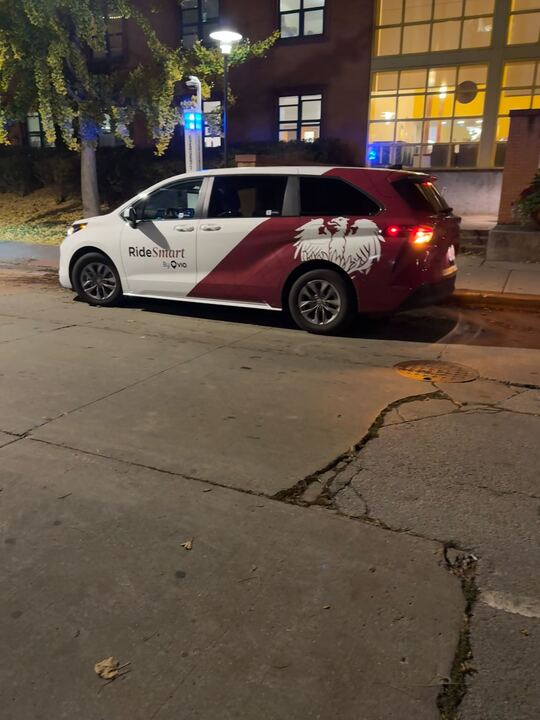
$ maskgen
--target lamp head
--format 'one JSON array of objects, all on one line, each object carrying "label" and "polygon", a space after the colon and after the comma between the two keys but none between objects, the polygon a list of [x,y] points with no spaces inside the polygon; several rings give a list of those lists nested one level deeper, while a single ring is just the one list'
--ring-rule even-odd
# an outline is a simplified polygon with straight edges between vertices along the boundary
[{"label": "lamp head", "polygon": [[228,30],[218,30],[210,34],[210,38],[219,43],[221,51],[224,55],[232,53],[233,44],[242,40],[242,35],[236,32]]}]

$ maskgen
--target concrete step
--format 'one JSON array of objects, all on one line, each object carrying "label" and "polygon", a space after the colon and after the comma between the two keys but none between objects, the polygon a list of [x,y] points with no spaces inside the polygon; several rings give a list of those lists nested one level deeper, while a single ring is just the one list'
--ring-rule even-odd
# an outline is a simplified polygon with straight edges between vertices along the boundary
[{"label": "concrete step", "polygon": [[464,229],[462,228],[460,232],[460,238],[461,246],[465,248],[470,247],[478,247],[485,248],[487,245],[489,234],[489,230],[485,229]]}]

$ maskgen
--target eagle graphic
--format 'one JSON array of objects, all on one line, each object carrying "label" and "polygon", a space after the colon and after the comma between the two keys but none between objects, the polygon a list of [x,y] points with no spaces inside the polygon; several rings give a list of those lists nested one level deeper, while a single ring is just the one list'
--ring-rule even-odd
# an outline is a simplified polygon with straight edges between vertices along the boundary
[{"label": "eagle graphic", "polygon": [[358,219],[353,222],[349,219],[344,217],[337,217],[330,220],[320,218],[311,220],[297,229],[295,239],[295,258],[300,257],[301,261],[318,260],[324,260],[335,263],[351,275],[355,273],[367,274],[374,263],[380,260],[384,239],[378,226],[372,221],[365,219]]}]

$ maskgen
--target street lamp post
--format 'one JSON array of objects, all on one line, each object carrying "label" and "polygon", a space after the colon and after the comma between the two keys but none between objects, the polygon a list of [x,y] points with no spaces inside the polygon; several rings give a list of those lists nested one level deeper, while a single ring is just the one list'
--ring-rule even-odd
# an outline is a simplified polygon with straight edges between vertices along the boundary
[{"label": "street lamp post", "polygon": [[224,59],[224,88],[223,111],[223,136],[224,158],[224,166],[228,168],[228,135],[227,130],[228,108],[228,77],[229,63],[228,58],[233,49],[233,45],[242,39],[242,35],[236,32],[228,30],[219,30],[210,34],[211,38],[219,43]]}]

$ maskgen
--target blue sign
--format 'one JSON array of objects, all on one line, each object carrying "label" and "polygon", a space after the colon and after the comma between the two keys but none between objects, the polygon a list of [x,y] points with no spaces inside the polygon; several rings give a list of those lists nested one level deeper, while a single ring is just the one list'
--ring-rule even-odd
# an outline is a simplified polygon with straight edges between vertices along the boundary
[{"label": "blue sign", "polygon": [[203,127],[203,118],[202,113],[198,112],[189,111],[184,113],[184,118],[185,128],[190,131],[202,131]]}]

